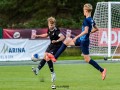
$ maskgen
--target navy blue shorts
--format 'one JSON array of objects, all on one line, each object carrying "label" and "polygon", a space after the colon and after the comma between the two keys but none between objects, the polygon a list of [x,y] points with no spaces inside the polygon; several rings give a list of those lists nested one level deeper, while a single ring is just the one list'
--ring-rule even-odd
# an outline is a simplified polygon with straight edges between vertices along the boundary
[{"label": "navy blue shorts", "polygon": [[89,40],[83,41],[82,41],[78,38],[75,43],[75,46],[80,46],[80,48],[82,52],[84,55],[88,55],[89,53]]}]

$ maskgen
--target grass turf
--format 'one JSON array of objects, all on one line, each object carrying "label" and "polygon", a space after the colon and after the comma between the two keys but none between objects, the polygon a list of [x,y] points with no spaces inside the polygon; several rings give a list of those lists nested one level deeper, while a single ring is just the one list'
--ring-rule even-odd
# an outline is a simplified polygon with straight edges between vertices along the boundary
[{"label": "grass turf", "polygon": [[[100,63],[100,64],[102,67],[106,67],[108,71],[107,72],[107,77],[105,81],[102,81],[101,78],[101,74],[90,65],[88,64],[56,64],[54,65],[57,78],[56,81],[56,90],[120,90],[120,72],[119,67],[120,69],[120,63]],[[0,66],[0,90],[51,90],[50,72],[47,65],[41,70],[38,76],[35,76],[31,70],[32,65],[27,65],[29,66]]]}]

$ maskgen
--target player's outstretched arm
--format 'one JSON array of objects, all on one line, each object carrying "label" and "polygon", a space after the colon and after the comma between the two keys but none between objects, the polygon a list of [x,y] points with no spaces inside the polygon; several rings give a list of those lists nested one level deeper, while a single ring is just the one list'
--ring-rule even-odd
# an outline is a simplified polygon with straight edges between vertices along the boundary
[{"label": "player's outstretched arm", "polygon": [[44,34],[34,36],[36,37],[40,37],[45,38],[43,37],[48,37],[48,34],[46,33]]},{"label": "player's outstretched arm", "polygon": [[87,26],[86,26],[84,31],[82,32],[73,39],[74,43],[76,40],[76,39],[88,33],[88,31],[89,27]]}]

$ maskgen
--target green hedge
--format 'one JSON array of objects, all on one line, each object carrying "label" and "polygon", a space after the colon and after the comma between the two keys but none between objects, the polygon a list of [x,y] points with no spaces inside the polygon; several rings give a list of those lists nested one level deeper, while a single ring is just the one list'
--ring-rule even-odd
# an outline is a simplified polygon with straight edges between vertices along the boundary
[{"label": "green hedge", "polygon": [[60,55],[63,56],[80,56],[81,55],[81,51],[79,47],[67,47],[65,51]]}]

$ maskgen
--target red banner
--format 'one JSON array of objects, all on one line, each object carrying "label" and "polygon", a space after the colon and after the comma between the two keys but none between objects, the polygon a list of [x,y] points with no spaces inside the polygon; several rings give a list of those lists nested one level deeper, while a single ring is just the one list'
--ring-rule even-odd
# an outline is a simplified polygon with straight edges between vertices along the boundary
[{"label": "red banner", "polygon": [[[27,38],[31,39],[32,30],[36,30],[36,34],[42,34],[47,32],[47,28],[44,28],[40,29],[3,29],[3,39],[11,39],[22,38],[26,39]],[[77,29],[73,30],[72,31],[72,37],[73,37],[81,33],[81,30]],[[66,34],[66,30],[68,29],[65,28],[60,28],[61,32],[65,35]]]},{"label": "red banner", "polygon": [[36,34],[40,34],[45,33],[47,32],[47,28],[42,28],[44,29],[3,29],[3,39],[8,39],[21,38],[29,38],[30,40],[31,36],[32,30],[36,30],[37,31]]}]

